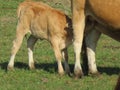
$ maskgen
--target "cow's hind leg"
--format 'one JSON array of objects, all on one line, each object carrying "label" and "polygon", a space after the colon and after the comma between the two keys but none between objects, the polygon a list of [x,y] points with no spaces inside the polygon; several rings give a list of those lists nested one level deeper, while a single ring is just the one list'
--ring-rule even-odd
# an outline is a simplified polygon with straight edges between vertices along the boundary
[{"label": "cow's hind leg", "polygon": [[29,30],[24,29],[24,27],[19,24],[17,27],[16,33],[16,37],[13,42],[13,46],[12,47],[10,60],[7,67],[8,70],[12,70],[14,67],[14,59],[16,54],[20,47],[22,42],[25,35],[28,31]]},{"label": "cow's hind leg", "polygon": [[28,40],[27,42],[28,52],[29,63],[29,67],[30,69],[34,69],[35,68],[34,64],[33,55],[33,49],[35,44],[37,40],[37,38],[35,38],[35,37],[31,35]]},{"label": "cow's hind leg", "polygon": [[63,50],[62,49],[62,53],[64,61],[64,65],[66,74],[70,75],[70,70],[68,62],[68,55],[67,48]]},{"label": "cow's hind leg", "polygon": [[101,34],[100,32],[96,30],[93,30],[89,33],[88,34],[85,38],[85,40],[87,48],[88,64],[89,73],[94,75],[98,75],[98,72],[95,59],[95,54],[97,42]]}]

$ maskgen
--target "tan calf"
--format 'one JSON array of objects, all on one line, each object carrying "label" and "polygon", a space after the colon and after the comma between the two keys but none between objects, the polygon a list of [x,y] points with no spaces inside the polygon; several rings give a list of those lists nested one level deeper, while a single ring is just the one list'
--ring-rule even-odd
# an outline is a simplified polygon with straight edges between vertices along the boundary
[{"label": "tan calf", "polygon": [[31,2],[24,2],[19,5],[18,10],[18,23],[16,33],[16,37],[13,43],[12,51],[11,52],[11,57],[8,66],[8,70],[11,69],[13,69],[14,65],[14,60],[15,56],[21,45],[23,39],[25,35],[29,32],[31,33],[31,34],[27,42],[28,51],[29,59],[29,68],[32,69],[34,68],[33,53],[33,49],[34,45],[38,39],[44,39],[50,42],[55,54],[56,60],[57,58],[58,70],[59,74],[63,74],[64,72],[61,61],[62,61],[62,57],[65,61],[65,69],[66,73],[69,73],[69,66],[67,60],[68,62],[67,46],[72,43],[73,34],[72,33],[71,22],[70,18],[60,11],[54,9],[47,5],[42,3],[43,2],[33,2],[29,1]]}]

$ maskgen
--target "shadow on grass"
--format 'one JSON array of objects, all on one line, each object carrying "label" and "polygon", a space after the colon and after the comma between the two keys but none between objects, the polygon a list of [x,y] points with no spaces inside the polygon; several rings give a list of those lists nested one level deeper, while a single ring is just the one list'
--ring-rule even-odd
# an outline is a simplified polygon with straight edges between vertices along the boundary
[{"label": "shadow on grass", "polygon": [[[43,63],[35,64],[36,69],[42,69],[50,73],[57,72],[57,63],[56,62],[54,63]],[[101,73],[105,73],[109,75],[117,74],[117,76],[120,72],[120,68],[116,67],[99,67],[98,65],[98,69]],[[28,64],[20,62],[15,62],[15,68],[23,69],[28,70],[29,69]],[[6,71],[7,71],[7,68],[8,62],[2,62],[4,63],[0,63],[1,70],[2,69]],[[72,64],[70,64],[70,69],[73,74],[74,66],[73,64]]]},{"label": "shadow on grass", "polygon": [[[35,69],[42,69],[46,71],[51,73],[56,72],[57,72],[57,63],[41,63],[39,64],[35,64]],[[22,69],[29,70],[28,64],[26,63],[19,62],[15,62],[14,68]],[[6,71],[7,71],[7,68],[8,62],[2,62],[4,63],[0,63],[1,70],[2,69]]]},{"label": "shadow on grass", "polygon": [[109,75],[117,74],[117,76],[120,72],[120,68],[116,67],[98,67],[99,72],[108,74]]}]

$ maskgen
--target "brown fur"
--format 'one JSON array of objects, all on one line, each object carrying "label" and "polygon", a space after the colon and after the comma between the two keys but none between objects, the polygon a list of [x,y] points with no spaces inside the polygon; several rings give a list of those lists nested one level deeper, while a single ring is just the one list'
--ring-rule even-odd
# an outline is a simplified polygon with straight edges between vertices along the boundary
[{"label": "brown fur", "polygon": [[86,0],[86,6],[85,6],[87,14],[86,13],[86,17],[87,15],[91,15],[97,22],[96,26],[99,28],[99,31],[109,36],[118,41],[120,41],[120,36],[119,38],[120,32],[120,19],[119,14],[120,16],[120,9],[119,11],[120,7],[119,9],[120,1],[118,0],[115,1],[111,0],[104,0],[106,1],[102,0],[97,1],[95,0]]},{"label": "brown fur", "polygon": [[[89,58],[88,63],[90,72],[95,73],[97,72],[97,70],[95,62],[95,51],[97,43],[97,42],[99,39],[100,34],[103,33],[118,41],[120,41],[120,7],[120,0],[71,0],[72,2],[72,18],[73,26],[74,42],[74,48],[76,63],[75,61],[75,70],[73,71],[79,71],[76,73],[80,73],[81,75],[78,76],[81,76],[82,74],[81,71],[81,65],[76,62],[79,62],[80,62],[79,57],[80,57],[79,55],[81,51],[82,44],[84,35],[83,34],[84,31],[87,32],[87,36],[86,34],[85,37],[87,45],[87,49],[88,49],[87,53]],[[87,31],[85,31],[85,25],[86,27],[85,20],[87,19],[92,19],[92,21],[94,24],[89,32]]]},{"label": "brown fur", "polygon": [[[74,20],[73,18],[73,23],[74,21],[77,22],[79,16],[77,13],[78,13],[82,14],[83,11],[83,14],[85,13],[85,17],[91,16],[93,20],[97,21],[96,22],[96,25],[95,26],[100,29],[98,29],[98,30],[103,33],[118,41],[120,41],[120,36],[119,38],[120,32],[120,9],[119,4],[120,6],[120,1],[118,0],[112,1],[114,0],[76,0],[72,1],[75,6],[71,9],[75,9],[73,11],[77,10],[75,11],[77,12],[73,12],[73,16],[74,18],[74,14],[76,18]],[[82,18],[84,15],[82,16],[80,17]]]},{"label": "brown fur", "polygon": [[[26,2],[21,3],[18,8],[18,23],[16,33],[16,37],[14,41],[12,51],[11,56],[16,54],[21,45],[23,37],[29,32],[32,34],[28,40],[28,49],[29,47],[32,51],[34,45],[38,38],[39,39],[45,39],[50,42],[55,53],[55,56],[58,62],[58,71],[61,75],[64,72],[62,66],[59,65],[62,59],[62,56],[61,52],[63,52],[65,55],[65,57],[63,57],[67,62],[67,49],[68,45],[72,43],[73,33],[72,35],[71,19],[66,15],[62,12],[52,8],[52,7],[49,6],[40,2],[24,1]],[[10,63],[12,61],[11,59],[8,65],[8,69],[14,68],[13,67],[14,63],[12,66]],[[34,63],[29,65],[30,68],[34,68]]]}]

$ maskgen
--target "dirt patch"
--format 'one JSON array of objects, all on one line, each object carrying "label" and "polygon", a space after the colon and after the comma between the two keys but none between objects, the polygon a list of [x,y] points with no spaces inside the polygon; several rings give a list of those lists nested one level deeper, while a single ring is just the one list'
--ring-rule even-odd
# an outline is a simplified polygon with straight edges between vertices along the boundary
[{"label": "dirt patch", "polygon": [[120,49],[120,46],[114,46],[110,45],[112,46],[103,46],[103,48],[107,48],[114,49]]},{"label": "dirt patch", "polygon": [[0,22],[4,23],[8,23],[11,22],[16,21],[16,18],[14,17],[2,17],[1,19],[0,17]]}]

